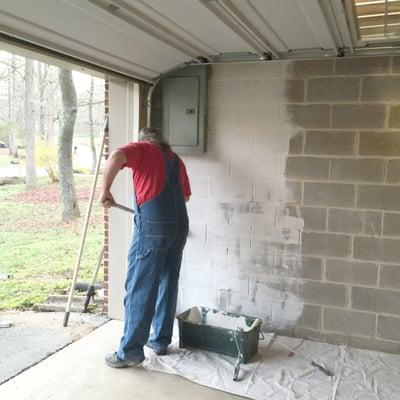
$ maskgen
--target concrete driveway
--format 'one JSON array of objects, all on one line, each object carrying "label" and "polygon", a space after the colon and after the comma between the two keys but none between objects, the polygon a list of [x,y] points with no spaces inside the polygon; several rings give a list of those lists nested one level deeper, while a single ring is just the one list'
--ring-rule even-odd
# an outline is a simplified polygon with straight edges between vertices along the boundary
[{"label": "concrete driveway", "polygon": [[0,384],[6,381],[32,366],[71,343],[84,336],[103,324],[108,321],[108,318],[92,314],[86,314],[72,313],[70,319],[68,327],[64,328],[62,325],[64,313],[12,312],[0,312],[0,321],[10,321],[14,324],[9,328],[0,328]]}]

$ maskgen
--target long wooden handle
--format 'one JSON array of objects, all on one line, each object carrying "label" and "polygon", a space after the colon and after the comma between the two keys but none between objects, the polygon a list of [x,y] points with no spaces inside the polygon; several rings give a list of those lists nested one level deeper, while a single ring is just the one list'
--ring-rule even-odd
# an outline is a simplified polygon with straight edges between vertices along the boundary
[{"label": "long wooden handle", "polygon": [[68,323],[71,307],[75,286],[77,279],[82,256],[88,228],[90,215],[91,213],[97,183],[103,154],[106,137],[108,133],[108,115],[105,121],[101,145],[98,158],[97,163],[95,174],[92,186],[88,205],[83,229],[81,236],[80,246],[78,252],[74,271],[70,289],[64,317],[63,326],[66,327]]}]

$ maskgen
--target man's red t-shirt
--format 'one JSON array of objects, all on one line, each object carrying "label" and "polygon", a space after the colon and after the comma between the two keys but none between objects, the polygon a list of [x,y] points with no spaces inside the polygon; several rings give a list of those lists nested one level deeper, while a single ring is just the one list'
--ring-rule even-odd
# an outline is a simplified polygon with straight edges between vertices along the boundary
[{"label": "man's red t-shirt", "polygon": [[[126,145],[118,148],[125,153],[128,162],[122,167],[128,167],[132,169],[133,181],[135,189],[137,205],[141,205],[157,197],[162,191],[164,187],[166,174],[164,157],[161,150],[157,145],[145,141],[131,142]],[[191,196],[191,189],[185,166],[179,157],[180,181],[181,188],[185,198]],[[169,150],[168,155],[169,159],[173,158],[173,152]]]}]

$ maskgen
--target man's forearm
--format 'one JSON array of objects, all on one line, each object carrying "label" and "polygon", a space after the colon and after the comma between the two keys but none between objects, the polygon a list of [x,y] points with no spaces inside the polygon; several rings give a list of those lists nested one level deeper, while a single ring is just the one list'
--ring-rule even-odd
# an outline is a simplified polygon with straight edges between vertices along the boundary
[{"label": "man's forearm", "polygon": [[103,175],[103,191],[109,191],[114,180],[116,176],[126,162],[126,157],[122,150],[117,150],[112,153],[109,158],[105,167]]}]

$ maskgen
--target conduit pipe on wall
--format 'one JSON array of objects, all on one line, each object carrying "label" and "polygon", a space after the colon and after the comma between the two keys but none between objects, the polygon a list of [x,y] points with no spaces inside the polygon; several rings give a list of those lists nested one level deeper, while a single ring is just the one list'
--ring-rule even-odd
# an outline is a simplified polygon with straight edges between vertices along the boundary
[{"label": "conduit pipe on wall", "polygon": [[160,77],[156,79],[153,84],[149,89],[147,95],[146,103],[147,103],[146,122],[146,126],[151,126],[151,121],[152,103],[152,99],[153,93],[155,89],[156,85],[157,85],[161,78]]}]

